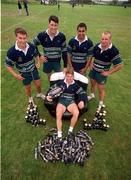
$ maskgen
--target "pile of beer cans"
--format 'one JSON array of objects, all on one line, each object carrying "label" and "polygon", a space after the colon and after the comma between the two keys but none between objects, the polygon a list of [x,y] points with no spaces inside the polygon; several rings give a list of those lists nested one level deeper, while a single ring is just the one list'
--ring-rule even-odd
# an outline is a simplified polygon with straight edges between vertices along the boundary
[{"label": "pile of beer cans", "polygon": [[95,116],[92,122],[93,123],[87,123],[87,119],[85,119],[83,120],[84,128],[84,129],[88,130],[95,129],[105,130],[106,131],[109,127],[108,123],[107,125],[106,122],[105,115],[106,117],[105,105],[101,105],[103,106],[98,107],[96,113],[95,111]]},{"label": "pile of beer cans", "polygon": [[86,159],[89,158],[91,149],[94,144],[92,141],[91,137],[84,131],[82,130],[80,130],[76,135],[71,133],[67,137],[63,138],[58,138],[56,130],[52,135],[48,135],[43,141],[39,142],[38,143],[35,149],[35,159],[42,159],[45,163],[50,162],[54,163],[58,161],[61,161],[66,164],[71,163],[76,163],[82,166],[83,166]]},{"label": "pile of beer cans", "polygon": [[39,117],[39,115],[37,105],[33,104],[35,103],[31,101],[29,101],[26,113],[25,119],[27,123],[30,123],[34,126],[42,125],[46,125],[46,120]]}]

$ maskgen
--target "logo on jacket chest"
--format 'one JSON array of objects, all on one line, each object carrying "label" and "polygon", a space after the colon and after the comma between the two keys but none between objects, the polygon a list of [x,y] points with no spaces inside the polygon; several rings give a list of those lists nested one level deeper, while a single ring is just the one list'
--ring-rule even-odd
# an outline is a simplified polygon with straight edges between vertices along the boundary
[{"label": "logo on jacket chest", "polygon": [[22,62],[22,60],[23,62],[22,57],[18,57],[18,62]]},{"label": "logo on jacket chest", "polygon": [[74,47],[71,49],[76,50],[76,46],[72,46]]}]

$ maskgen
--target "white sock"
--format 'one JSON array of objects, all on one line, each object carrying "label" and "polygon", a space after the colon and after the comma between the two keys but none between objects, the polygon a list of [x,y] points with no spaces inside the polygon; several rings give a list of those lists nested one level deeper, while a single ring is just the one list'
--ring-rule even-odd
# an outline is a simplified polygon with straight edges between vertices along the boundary
[{"label": "white sock", "polygon": [[99,101],[99,105],[102,106],[103,105],[103,101]]},{"label": "white sock", "polygon": [[94,98],[96,96],[94,95],[96,94],[92,93],[89,95]]},{"label": "white sock", "polygon": [[68,132],[73,132],[73,127],[70,126]]},{"label": "white sock", "polygon": [[30,96],[29,98],[30,99],[28,100],[33,102],[33,97]]},{"label": "white sock", "polygon": [[58,134],[58,138],[61,138],[62,136],[62,131],[58,131],[57,134]]}]

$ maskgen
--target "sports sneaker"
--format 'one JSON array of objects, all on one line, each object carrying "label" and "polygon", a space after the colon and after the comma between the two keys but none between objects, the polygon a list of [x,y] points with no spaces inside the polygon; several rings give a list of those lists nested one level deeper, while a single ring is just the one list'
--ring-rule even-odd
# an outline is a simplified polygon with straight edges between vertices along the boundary
[{"label": "sports sneaker", "polygon": [[89,97],[88,95],[88,101],[89,101],[94,98],[95,98],[95,96],[92,92]]},{"label": "sports sneaker", "polygon": [[46,96],[45,95],[41,93],[37,93],[36,97],[38,98],[42,98],[44,101]]},{"label": "sports sneaker", "polygon": [[99,111],[102,107],[104,110],[105,106],[106,105],[99,103],[98,107]]},{"label": "sports sneaker", "polygon": [[71,136],[73,135],[73,132],[69,131],[68,130],[68,135]]},{"label": "sports sneaker", "polygon": [[73,139],[74,137],[74,133],[69,131],[68,132],[68,136],[67,134],[68,139]]}]

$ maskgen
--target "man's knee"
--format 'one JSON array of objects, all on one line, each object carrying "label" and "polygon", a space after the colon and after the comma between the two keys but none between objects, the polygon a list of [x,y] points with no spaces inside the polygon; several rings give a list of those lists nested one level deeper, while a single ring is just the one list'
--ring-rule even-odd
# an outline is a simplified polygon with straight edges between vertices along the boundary
[{"label": "man's knee", "polygon": [[106,92],[105,91],[105,83],[104,85],[98,84],[98,89],[100,93]]},{"label": "man's knee", "polygon": [[29,85],[25,85],[25,89],[28,90],[32,89],[31,88],[31,84],[27,84]]},{"label": "man's knee", "polygon": [[84,107],[84,103],[85,102],[81,101],[78,103],[78,107],[79,109],[83,109]]},{"label": "man's knee", "polygon": [[41,86],[41,82],[39,78],[38,80],[35,80],[34,82],[36,86]]},{"label": "man's knee", "polygon": [[74,111],[73,109],[72,115],[77,118],[79,115],[79,111],[80,110],[76,109]]},{"label": "man's knee", "polygon": [[62,112],[61,111],[57,109],[56,114],[57,117],[61,117],[62,116]]},{"label": "man's knee", "polygon": [[56,115],[57,117],[61,117],[63,114],[65,110],[64,111],[64,107],[60,107],[59,104],[56,109]]}]

